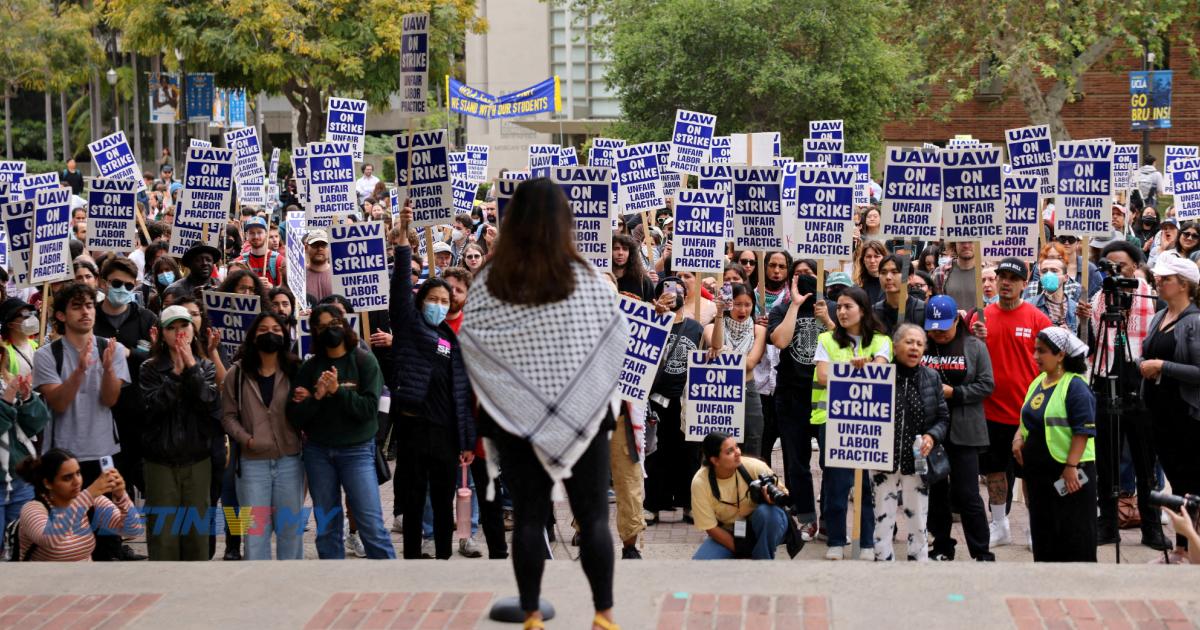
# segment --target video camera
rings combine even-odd
[[[791,497],[777,485],[777,476],[770,473],[763,473],[755,480],[750,483],[750,494],[753,500],[758,503],[764,502],[764,492],[770,499],[773,504],[783,507],[790,505],[791,501]]]
[[[1136,290],[1139,285],[1137,278],[1126,278],[1120,275],[1116,265],[1112,261],[1102,258],[1096,262],[1097,266],[1104,274],[1102,289],[1107,314],[1117,314],[1129,310],[1132,306],[1133,293],[1125,290]]]
[[[1200,513],[1200,496],[1189,494],[1182,496],[1175,495],[1162,492],[1155,492],[1151,491],[1149,501],[1150,504],[1177,511],[1182,507],[1186,507],[1189,513],[1194,517]]]

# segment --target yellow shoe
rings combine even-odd
[[[524,630],[545,630],[545,625],[543,618],[530,617],[525,620],[523,627]]]
[[[601,630],[620,630],[620,627],[615,623],[608,620],[600,614],[595,614],[593,621],[593,626],[601,628]]]

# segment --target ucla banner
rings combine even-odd
[[[447,76],[446,88],[451,111],[486,119],[512,118],[550,112],[558,112],[561,108],[561,98],[558,77],[552,77],[525,89],[498,97],[471,87],[452,77]]]
[[[1171,104],[1173,71],[1140,71],[1130,72],[1131,114],[1132,130],[1162,129],[1171,128]]]

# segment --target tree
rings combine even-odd
[[[1200,4],[1193,0],[1071,0],[964,2],[956,0],[909,0],[905,19],[899,22],[901,33],[915,41],[926,54],[927,83],[941,99],[931,99],[930,106],[944,114],[973,96],[979,87],[996,79],[1005,82],[1004,95],[1019,98],[1033,124],[1048,124],[1055,140],[1071,139],[1061,115],[1063,104],[1074,101],[1077,87],[1085,71],[1110,64],[1117,59],[1142,56],[1147,49],[1162,57],[1164,45],[1172,40],[1186,49],[1195,73],[1198,56],[1194,30],[1200,18]],[[988,73],[979,71],[986,65]]]
[[[607,18],[598,43],[611,57],[608,79],[620,98],[624,118],[613,133],[634,142],[669,139],[676,108],[691,109],[717,115],[718,132],[781,131],[785,149],[796,156],[810,120],[844,118],[848,150],[870,150],[879,146],[882,126],[891,114],[909,109],[917,93],[908,81],[917,57],[909,44],[887,45],[881,38],[897,11],[884,4],[869,0],[780,0],[772,3],[755,0],[663,0],[655,3],[638,0],[597,0],[573,3],[579,12],[596,11]]]
[[[39,46],[36,32],[30,26],[51,17],[45,5],[38,0],[0,0],[0,87],[3,91],[5,126],[5,140],[6,158],[11,160],[13,156],[11,100],[18,90],[26,86],[46,64],[46,51]]]
[[[298,113],[297,131],[301,144],[320,139],[324,134],[326,101],[330,95],[363,98],[374,108],[387,108],[390,96],[399,90],[399,52],[403,14],[430,10],[430,2],[411,0],[259,0],[251,2],[223,2],[216,0],[198,0],[182,3],[172,0],[101,0],[110,24],[122,31],[128,47],[148,56],[177,48],[184,54],[186,71],[217,73],[217,84],[285,96]],[[430,45],[430,94],[437,94],[438,78],[449,71],[449,52],[467,29],[480,33],[487,24],[475,15],[474,0],[437,0],[431,14]],[[167,65],[176,64],[173,54],[166,54]]]

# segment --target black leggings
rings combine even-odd
[[[503,519],[503,507],[501,503],[499,480],[497,480],[495,491],[495,500],[491,501],[486,500],[490,478],[488,474],[486,458],[477,456],[471,465],[471,471],[475,486],[475,494],[479,508],[479,519],[487,547],[489,559],[508,559],[508,550]]]
[[[950,464],[950,476],[930,487],[927,526],[929,534],[934,538],[933,553],[954,557],[956,542],[952,535],[952,507],[957,507],[962,517],[962,526],[971,558],[994,560],[994,556],[989,550],[989,533],[988,519],[978,487],[979,468],[978,463],[979,448],[953,444],[947,441],[944,445]]]
[[[393,484],[399,479],[404,490],[403,525],[403,557],[408,560],[421,558],[422,522],[427,490],[433,514],[433,528],[436,559],[449,559],[452,554],[452,537],[455,529],[454,510],[458,462],[454,438],[448,428],[433,424],[427,420],[412,418],[404,428],[408,445],[417,447],[399,461]]]
[[[537,611],[546,552],[546,524],[552,512],[551,491],[553,485],[529,442],[498,430],[495,440],[498,446],[504,478],[513,502],[514,525],[512,547],[513,564],[519,591],[522,610],[528,612]],[[579,527],[580,555],[583,569],[591,587],[595,610],[607,610],[613,606],[614,545],[608,523],[609,445],[608,432],[601,430],[573,467],[570,477],[564,480],[571,510]]]

